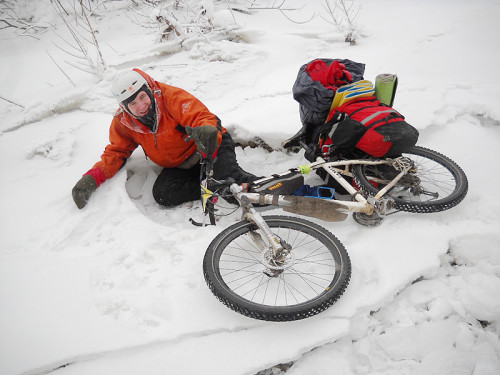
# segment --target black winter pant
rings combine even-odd
[[[158,177],[153,187],[153,194],[154,198],[160,205],[167,206],[175,206],[188,201],[196,200],[200,198],[200,165],[198,164],[189,169],[171,168],[164,168]],[[230,177],[234,178],[237,183],[250,182],[258,178],[240,168],[237,162],[235,152],[235,146],[230,134],[227,132],[223,134],[221,142],[213,169],[215,179],[225,179]]]

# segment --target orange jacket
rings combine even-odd
[[[179,125],[184,126],[188,125],[192,127],[203,125],[217,126],[218,120],[216,116],[210,112],[202,102],[184,90],[155,81],[150,76],[138,69],[133,69],[144,77],[152,90],[156,104],[158,126],[156,134],[130,114],[120,105],[120,109],[115,114],[110,127],[109,144],[105,149],[100,159],[87,174],[91,174],[96,180],[99,185],[105,180],[113,177],[136,148],[140,145],[148,157],[155,163],[163,167],[175,167],[181,164],[197,151],[194,141],[185,142],[186,134],[175,128]],[[222,136],[219,132],[219,145],[221,141]],[[221,132],[227,132],[223,127]]]

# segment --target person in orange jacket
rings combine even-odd
[[[162,206],[174,206],[200,198],[200,155],[215,157],[213,172],[216,179],[234,178],[237,183],[250,182],[257,178],[240,168],[237,162],[232,138],[216,116],[210,112],[202,102],[184,90],[156,81],[138,68],[121,74],[113,83],[112,88],[113,94],[120,104],[111,123],[109,137],[110,142],[106,147],[99,161],[77,182],[72,191],[73,200],[80,210],[86,205],[92,194],[104,181],[114,176],[125,163],[135,149],[140,145],[147,156],[155,163],[164,167],[153,187],[153,197]]]

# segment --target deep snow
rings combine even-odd
[[[496,165],[500,160],[500,100],[499,35],[500,1],[362,0],[359,21],[362,36],[355,47],[347,45],[332,27],[319,18],[304,24],[291,23],[277,11],[261,10],[251,16],[235,13],[245,44],[225,41],[202,42],[174,54],[124,17],[123,10],[110,10],[99,29],[108,68],[101,80],[68,68],[77,87],[72,86],[44,51],[53,51],[52,32],[33,38],[10,38],[7,31],[0,32],[1,96],[25,108],[0,100],[0,208],[0,374],[253,374],[281,363],[295,361],[288,374],[439,374],[500,374],[500,249]],[[71,200],[71,187],[97,161],[107,142],[108,125],[117,106],[109,92],[111,79],[122,70],[137,66],[159,80],[181,87],[198,96],[222,121],[237,139],[247,140],[257,135],[279,151],[246,148],[237,150],[240,163],[247,170],[263,174],[281,171],[304,162],[301,154],[285,154],[278,145],[300,127],[298,107],[290,92],[299,67],[316,57],[346,58],[367,63],[365,78],[371,80],[379,73],[397,73],[400,80],[395,106],[421,132],[419,144],[439,151],[456,161],[468,175],[470,187],[466,200],[452,210],[430,215],[399,214],[388,217],[378,228],[359,227],[350,217],[342,223],[317,222],[330,230],[343,242],[352,260],[352,281],[340,301],[325,312],[303,321],[286,323],[260,322],[238,315],[217,302],[204,283],[201,264],[206,247],[215,235],[239,217],[239,212],[221,219],[217,227],[195,228],[187,220],[200,218],[199,202],[163,210],[152,200],[151,187],[159,170],[138,149],[123,169],[98,189],[85,209],[79,211]],[[311,0],[293,19],[307,19],[320,2]],[[55,22],[48,9],[37,9],[39,17]],[[216,17],[221,22],[233,19],[218,7]]]

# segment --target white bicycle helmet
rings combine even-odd
[[[135,71],[131,70],[121,74],[113,81],[112,86],[112,92],[114,97],[121,103],[132,96],[138,91],[145,85],[149,88],[147,82],[143,76],[139,73]]]

